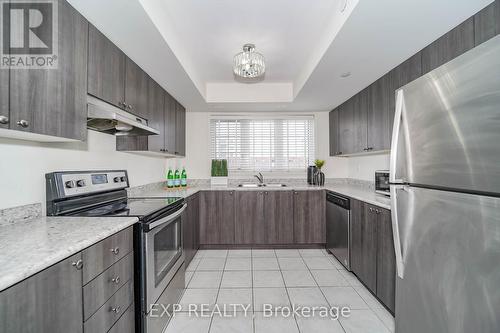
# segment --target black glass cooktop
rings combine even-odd
[[[107,204],[94,207],[87,210],[81,210],[73,214],[73,215],[89,217],[108,216],[130,216],[139,217],[139,218],[152,215],[162,211],[165,211],[183,200],[181,197],[173,197],[171,198],[137,198],[117,200]]]

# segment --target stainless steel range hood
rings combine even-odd
[[[129,113],[87,94],[87,105],[88,109],[87,124],[87,128],[97,131],[118,136],[140,136],[157,135],[161,132],[153,128],[149,127],[146,119],[141,118]]]

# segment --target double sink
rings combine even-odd
[[[276,183],[241,183],[243,184],[239,184],[238,187],[249,188],[269,187],[274,187],[272,188],[280,187],[284,187],[288,186],[286,184]]]

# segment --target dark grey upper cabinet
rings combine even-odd
[[[176,105],[176,115],[175,138],[175,155],[185,156],[186,124],[186,110],[181,104],[177,102]]]
[[[460,55],[474,47],[474,18],[470,18],[447,33],[422,50],[422,75],[427,73]]]
[[[394,92],[392,82],[389,74],[386,74],[369,87],[371,107],[368,110],[368,124],[367,133],[368,147],[372,150],[382,150],[390,148],[390,141],[391,101],[394,97]]]
[[[10,69],[10,128],[18,130],[59,137],[80,140],[85,140],[87,132],[86,125],[87,110],[86,105],[87,79],[87,68],[88,22],[65,1],[59,1],[58,28],[58,49],[57,68],[28,70],[24,69]],[[2,81],[2,86],[6,83]]]
[[[89,24],[89,30],[88,34],[89,38],[88,57],[88,93],[107,102],[119,107],[123,109],[125,100],[125,57],[124,53],[99,31],[93,26]]]
[[[235,244],[260,244],[264,243],[265,237],[265,225],[263,213],[264,195],[262,191],[235,191]]]
[[[294,212],[293,216],[294,224],[294,239],[295,243],[318,244],[326,243],[325,200],[325,193],[322,191],[293,191]]]
[[[339,113],[338,109],[335,109],[329,112],[329,154],[330,156],[334,156],[338,155],[339,151]]]
[[[0,128],[9,128],[9,115],[10,117],[9,110],[9,70],[2,68],[0,70]]]
[[[376,295],[394,314],[395,308],[395,292],[396,270],[395,248],[394,247],[391,217],[391,212],[388,210],[380,208],[376,208],[376,214],[378,215],[377,232],[377,280]]]
[[[357,200],[351,200],[351,269],[366,286],[373,291],[376,291],[377,263],[377,215],[373,210],[373,206],[364,203]]]
[[[370,106],[370,101],[371,97],[368,87],[353,97],[354,101],[353,103],[354,119],[354,152],[361,152],[369,150],[367,134],[368,115]]]
[[[338,130],[339,136],[338,151],[339,149],[338,155],[354,153],[355,152],[354,135],[354,106],[353,99],[350,99],[347,101],[338,108],[339,115],[338,116]]]
[[[500,33],[500,0],[497,0],[492,3],[479,12],[474,16],[474,38],[476,46],[494,37]]]
[[[176,150],[176,115],[177,111],[176,106],[177,103],[175,99],[167,93],[165,91],[165,100],[164,105],[165,111],[164,115],[165,123],[165,151],[171,154],[174,154]]]
[[[148,109],[149,113],[147,118],[149,126],[160,131],[160,134],[148,136],[148,150],[155,152],[163,152],[165,148],[165,125],[164,94],[163,90],[154,80],[150,79],[149,81],[148,96]]]
[[[29,278],[5,290],[0,293],[0,332],[46,333],[61,332],[73,332],[78,333],[83,331],[83,307],[82,284],[82,272],[72,265],[81,259],[81,255],[77,254],[52,266]]]
[[[125,76],[125,96],[126,110],[140,117],[147,118],[149,114],[148,107],[148,102],[149,96],[148,89],[150,86],[150,77],[134,62],[130,59],[126,57]]]

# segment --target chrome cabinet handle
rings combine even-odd
[[[25,120],[19,120],[18,122],[17,120],[17,125],[23,127],[23,128],[27,128],[29,126],[29,122]]]
[[[77,270],[81,270],[83,267],[83,261],[81,260],[79,260],[75,262],[72,262],[72,266],[76,268]]]
[[[5,116],[0,116],[0,124],[8,124],[9,120],[9,118]]]
[[[119,247],[114,248],[110,249],[110,250],[113,254],[118,255],[119,253]]]
[[[117,277],[111,279],[111,283],[112,282],[116,284],[119,284],[121,280],[119,276],[115,276]]]
[[[118,307],[111,307],[110,311],[115,313],[119,313],[121,310],[121,306],[116,306]]]

